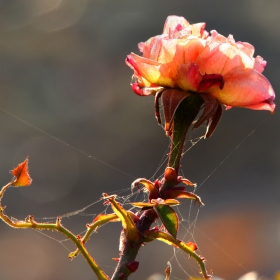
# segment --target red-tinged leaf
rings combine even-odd
[[[170,198],[181,198],[192,199],[199,203],[199,205],[204,205],[200,197],[193,193],[184,191],[176,190],[169,190],[167,191],[166,192],[166,196]]]
[[[115,222],[120,221],[119,217],[114,213],[110,213],[112,214],[99,214],[99,215],[94,218],[96,219],[94,219],[92,224],[96,224],[97,226],[97,227],[104,224],[108,222]]]
[[[161,241],[167,244],[168,245],[178,248],[180,247],[176,244],[176,240],[169,234],[158,230],[148,230],[144,232],[145,236],[146,237],[145,242],[150,242],[156,239]]]
[[[171,264],[170,262],[167,262],[167,266],[165,270],[166,277],[165,280],[169,280],[170,278],[171,273],[172,269]]]
[[[174,206],[181,204],[180,203],[178,200],[174,199],[165,199],[163,204],[165,205]]]
[[[167,244],[181,249],[195,259],[198,263],[201,269],[201,273],[202,273],[204,279],[212,279],[210,274],[208,274],[205,265],[205,258],[202,257],[194,252],[192,247],[187,245],[190,243],[186,243],[178,239],[175,239],[170,235],[166,233],[159,231],[146,231],[145,234],[146,238],[152,240],[156,239],[166,243]]]
[[[26,160],[18,165],[18,166],[11,171],[11,173],[15,176],[13,180],[12,179],[12,186],[21,187],[28,186],[31,184],[32,180],[29,174],[28,169],[28,158],[26,158]]]
[[[191,181],[185,178],[182,178],[180,181],[180,183],[183,183],[190,186],[194,187],[198,186],[196,184],[191,182]]]
[[[133,182],[131,188],[133,192],[133,189],[136,187],[140,188],[139,187],[139,185],[143,185],[144,186],[144,190],[145,192],[149,192],[149,197],[150,199],[159,197],[158,196],[158,190],[155,185],[150,181],[144,178],[139,178]]]
[[[153,203],[143,202],[131,202],[133,203],[129,203],[135,207],[140,208],[146,207],[144,208],[150,207],[151,209],[154,205]]]
[[[168,232],[176,239],[177,232],[179,227],[179,223],[177,214],[176,213],[170,206],[162,204],[159,204],[154,206],[154,210],[155,210],[159,218],[162,222]]]

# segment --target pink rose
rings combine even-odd
[[[219,103],[226,105],[227,109],[233,106],[248,108],[258,110],[268,110],[273,112],[275,108],[274,100],[275,96],[274,90],[268,80],[261,74],[266,66],[266,62],[259,56],[253,57],[254,51],[254,47],[248,43],[240,42],[236,43],[231,34],[227,38],[219,34],[215,30],[211,31],[211,35],[204,30],[205,23],[189,24],[189,22],[182,17],[174,16],[169,16],[165,23],[163,34],[151,38],[144,43],[139,43],[139,50],[143,53],[142,57],[132,53],[126,57],[126,64],[134,70],[134,77],[135,81],[132,85],[132,89],[139,95],[146,95],[155,94],[159,89],[168,88],[180,89],[187,92],[208,94],[217,99]]]

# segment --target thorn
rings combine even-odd
[[[56,220],[56,225],[57,227],[61,227],[61,221],[62,219],[59,215]]]
[[[37,223],[34,221],[34,217],[35,216],[31,215],[29,217],[29,222],[33,228],[36,228]]]
[[[139,266],[139,262],[137,261],[132,261],[130,262],[126,265],[129,270],[133,273],[137,270]]]

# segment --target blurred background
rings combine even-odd
[[[236,41],[248,41],[256,47],[256,55],[261,55],[268,63],[264,74],[270,81],[277,95],[280,88],[280,69],[278,64],[280,55],[280,0],[213,1],[205,0],[114,0],[1,0],[0,5],[0,151],[0,181],[3,186],[12,179],[9,171],[29,155],[30,161],[29,167],[33,183],[27,188],[8,190],[2,202],[8,215],[22,220],[31,213],[35,218],[53,217],[78,210],[99,200],[102,192],[115,193],[125,189],[120,195],[128,195],[131,181],[140,177],[152,178],[166,152],[169,142],[161,127],[157,125],[154,114],[152,97],[141,98],[132,92],[129,85],[132,72],[124,63],[126,55],[132,52],[138,53],[137,44],[161,33],[166,17],[171,14],[183,16],[192,23],[206,22],[208,31],[215,29],[223,35],[233,34]],[[185,176],[199,185],[197,193],[206,205],[198,210],[197,206],[192,207],[189,219],[189,201],[180,207],[181,218],[186,220],[182,224],[180,236],[187,234],[188,223],[196,220],[196,225],[191,227],[191,236],[186,235],[184,240],[192,239],[197,243],[201,253],[207,260],[207,268],[222,279],[233,280],[252,270],[271,279],[276,271],[280,269],[280,187],[280,148],[279,113],[277,109],[274,115],[265,112],[234,108],[225,113],[216,131],[210,139],[201,141],[185,154],[182,163]],[[0,222],[0,279],[42,279],[95,279],[94,274],[81,256],[70,262],[67,255],[73,247],[69,242],[56,242],[65,238],[59,235],[49,237],[30,230],[15,230]],[[191,276],[199,277],[198,265],[181,254],[174,254],[173,249],[159,242],[153,242],[140,251],[138,259],[140,263],[139,270],[131,279],[161,280],[168,260],[172,259],[173,279],[187,279]],[[115,264],[112,258],[118,256],[118,240],[121,227],[116,223],[103,227],[91,238],[88,249],[108,275],[112,275]],[[62,219],[62,223],[77,234],[85,230],[85,224],[92,221],[92,214],[97,214],[107,209],[98,201],[81,214]]]

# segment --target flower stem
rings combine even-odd
[[[171,144],[169,157],[168,166],[174,168],[178,172],[180,165],[181,156],[185,140],[186,133],[197,115],[203,103],[203,99],[199,95],[193,94],[184,99],[180,104],[176,110],[173,123],[172,134]]]
[[[132,262],[136,259],[139,250],[143,244],[145,239],[145,232],[150,229],[151,226],[156,219],[156,215],[153,210],[145,210],[142,214],[139,220],[136,224],[136,227],[140,237],[137,241],[129,241],[124,239],[121,234],[120,247],[124,249],[122,249],[120,255],[120,259],[111,280],[127,280],[129,276],[133,271],[129,271],[128,264]]]

